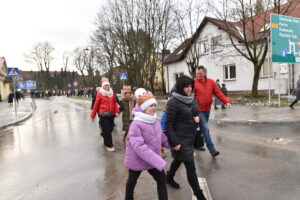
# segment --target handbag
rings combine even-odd
[[[110,111],[107,111],[102,113],[102,117],[107,117],[111,116],[111,115]]]

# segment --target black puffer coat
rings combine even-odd
[[[198,104],[195,98],[192,103],[188,104],[174,97],[173,97],[167,102],[166,115],[166,119],[165,123],[166,127],[166,133],[170,144],[172,148],[180,144],[182,148],[178,151],[172,150],[172,155],[174,159],[184,161],[193,160],[195,138],[196,136],[196,125],[193,117],[198,116]]]

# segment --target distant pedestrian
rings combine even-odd
[[[195,98],[196,98],[198,102],[198,106],[200,113],[200,125],[202,134],[204,138],[204,140],[210,152],[212,157],[217,157],[220,153],[220,152],[216,150],[211,138],[209,129],[208,124],[210,113],[212,102],[212,95],[214,95],[224,103],[228,107],[232,107],[231,103],[225,96],[217,86],[215,82],[213,80],[206,77],[206,70],[203,66],[199,66],[196,70],[196,78],[194,79],[195,85]]]
[[[93,109],[91,114],[91,118],[94,119],[97,112],[100,119],[100,123],[102,131],[101,135],[102,135],[104,143],[105,146],[107,151],[115,151],[112,138],[112,133],[114,125],[114,121],[115,117],[118,117],[119,113],[119,108],[116,102],[116,97],[113,91],[107,78],[104,78],[100,81],[102,81],[102,87],[97,95]]]
[[[194,156],[194,146],[196,134],[196,123],[199,123],[199,116],[198,105],[193,93],[194,86],[194,82],[192,78],[186,76],[182,76],[177,79],[175,87],[172,91],[173,97],[168,101],[166,111],[166,134],[168,137],[169,142],[172,148],[171,152],[172,154],[173,160],[167,173],[167,183],[172,187],[177,189],[181,187],[174,179],[175,174],[182,162],[185,165],[187,177],[189,183],[197,200],[204,200],[206,199],[199,185],[198,178],[196,171]]]
[[[227,93],[228,93],[226,86],[225,82],[224,84],[223,82],[222,85],[221,90],[223,94],[227,97]],[[222,103],[222,109],[226,109],[226,107],[224,103]]]
[[[120,113],[123,112],[122,116],[122,120],[123,126],[122,130],[125,131],[124,136],[124,142],[128,133],[129,127],[131,123],[133,120],[133,116],[132,112],[135,106],[135,103],[134,96],[131,90],[131,86],[124,86],[123,89],[121,100],[119,106],[120,104]]]
[[[9,97],[8,95],[8,100],[9,106],[13,106],[14,93],[10,92]]]
[[[214,97],[214,109],[217,110],[218,109],[218,105],[222,105],[222,101],[221,101],[216,97]],[[220,80],[218,79],[217,78],[216,83],[217,87],[220,89],[221,89]]]
[[[299,76],[299,80],[297,82],[296,95],[296,99],[288,106],[292,109],[294,109],[294,105],[299,101],[300,101],[300,74]]]
[[[156,109],[157,103],[153,96],[150,92],[144,92],[137,96],[139,97],[137,101],[138,106],[135,107],[134,112],[134,119],[130,126],[126,140],[125,166],[129,169],[128,178],[126,184],[125,200],[134,200],[134,190],[138,179],[143,170],[147,170],[151,176],[155,179],[157,186],[158,200],[167,200],[168,198],[166,183],[166,175],[164,169],[166,166],[167,162],[160,157],[160,149],[161,145],[169,147],[166,136],[162,132],[160,124],[157,120]]]
[[[91,109],[93,109],[97,95],[100,91],[101,87],[97,87],[95,90],[95,91],[92,92],[92,100]]]

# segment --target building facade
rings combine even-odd
[[[10,91],[10,87],[11,79],[10,80],[7,76],[7,66],[6,61],[4,57],[0,57],[0,91],[1,101],[3,101],[7,100]]]
[[[192,43],[196,43],[200,53],[199,60],[199,64],[207,68],[207,76],[215,80],[219,79],[221,83],[225,83],[229,92],[251,92],[254,73],[254,68],[253,63],[248,60],[244,57],[240,55],[232,45],[228,34],[224,28],[224,22],[220,20],[208,17],[205,17],[197,31],[197,36]],[[294,90],[300,73],[300,64],[282,64],[270,62],[270,52],[269,50],[261,70],[258,86],[258,90],[262,92],[266,92],[270,90],[274,93],[288,94]],[[165,63],[166,67],[166,83],[167,92],[170,92],[176,81],[176,78],[184,74],[190,76],[186,59],[187,55],[192,52],[189,49],[191,44],[191,39],[188,39],[181,44],[167,59]],[[238,37],[233,37],[236,43],[238,43]],[[300,13],[295,13],[296,16],[300,17]],[[298,6],[300,10],[300,4]]]

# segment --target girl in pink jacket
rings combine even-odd
[[[153,96],[150,92],[145,92],[137,98],[137,103],[138,103],[134,111],[134,117],[133,121],[130,126],[128,134],[126,139],[126,143],[125,166],[129,169],[129,173],[128,178],[126,185],[126,191],[125,200],[134,200],[133,195],[135,186],[140,175],[142,171],[147,170],[153,177],[157,183],[158,200],[167,200],[166,176],[164,169],[166,165],[166,161],[161,158],[160,151],[161,145],[164,145],[165,147],[169,147],[166,135],[162,133],[162,130],[160,124],[156,119],[156,107],[157,103]]]

